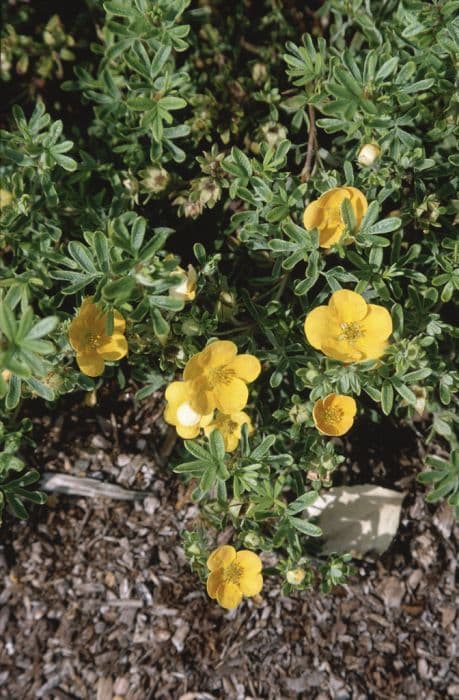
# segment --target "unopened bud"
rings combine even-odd
[[[363,145],[358,154],[357,159],[358,163],[363,166],[371,166],[380,156],[381,152],[381,148],[377,144],[373,143],[370,143]]]
[[[170,177],[167,171],[163,168],[159,168],[149,167],[139,173],[142,178],[141,183],[144,190],[153,193],[158,193],[164,190],[168,185]]]
[[[305,570],[302,568],[297,568],[288,571],[286,575],[287,582],[293,585],[300,585],[303,581],[305,577]]]
[[[245,546],[252,550],[258,548],[261,542],[260,538],[257,534],[253,532],[249,532],[244,538],[244,546]]]

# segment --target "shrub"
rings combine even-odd
[[[191,8],[190,0],[90,0],[70,18],[48,15],[29,5],[6,9],[6,49],[2,69],[11,105],[2,130],[0,304],[1,425],[0,496],[20,518],[26,516],[22,498],[42,503],[43,495],[25,489],[39,476],[32,470],[11,481],[11,472],[27,468],[20,459],[20,402],[27,397],[51,403],[66,393],[97,390],[104,382],[135,383],[138,402],[166,386],[166,419],[185,440],[175,456],[175,471],[194,484],[193,498],[200,504],[202,527],[185,534],[186,552],[202,577],[218,532],[231,525],[234,546],[275,552],[286,591],[311,585],[317,573],[325,591],[347,575],[349,557],[316,558],[319,527],[304,516],[343,459],[339,444],[326,437],[350,430],[356,411],[377,423],[383,415],[409,423],[421,415],[426,444],[438,439],[450,445],[451,461],[433,457],[419,479],[434,485],[429,501],[445,497],[459,511],[455,398],[458,376],[454,360],[453,296],[459,285],[459,247],[456,234],[458,178],[455,71],[458,54],[457,0],[363,3],[359,0],[313,3],[233,2],[230,9],[217,0],[204,0]],[[82,305],[95,311],[85,323]]]

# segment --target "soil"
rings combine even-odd
[[[35,509],[24,524],[7,518],[0,536],[0,699],[17,700],[41,699],[150,700],[272,699],[365,700],[376,698],[431,700],[459,697],[457,589],[455,585],[459,531],[447,506],[427,506],[414,478],[419,466],[419,437],[414,433],[389,436],[380,430],[378,442],[368,442],[368,431],[360,429],[355,443],[347,448],[346,472],[356,481],[371,467],[374,482],[385,486],[399,466],[398,487],[408,491],[398,534],[390,549],[376,562],[356,562],[356,575],[328,595],[312,591],[282,598],[278,581],[267,578],[262,595],[227,613],[207,598],[200,582],[187,566],[181,543],[181,532],[195,523],[197,509],[167,463],[175,439],[160,419],[162,407],[159,394],[137,405],[128,389],[116,403],[102,393],[95,408],[64,401],[53,414],[32,417],[40,442],[27,460],[43,470],[94,478],[150,492],[144,500],[133,502],[51,495],[48,506]]]

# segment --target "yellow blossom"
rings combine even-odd
[[[7,190],[0,188],[0,209],[2,209],[7,206],[11,204],[13,197],[12,193]]]
[[[183,376],[185,381],[191,381],[191,396],[190,403],[194,411],[202,415],[208,414],[216,408],[224,414],[236,413],[242,410],[248,401],[248,390],[246,384],[256,379],[261,370],[260,362],[256,357],[248,354],[237,355],[237,347],[232,341],[215,341],[209,345],[201,352],[193,356],[188,362],[185,367]]]
[[[195,299],[197,282],[197,274],[195,269],[192,265],[188,265],[188,272],[179,266],[173,273],[175,277],[180,278],[179,282],[169,289],[169,295],[175,298],[185,301],[191,301]]]
[[[237,449],[241,435],[242,425],[248,424],[249,433],[253,432],[253,428],[250,419],[246,412],[240,411],[229,415],[218,413],[216,417],[210,424],[205,427],[204,431],[207,436],[211,434],[213,430],[218,429],[221,433],[223,437],[226,451],[231,452]]]
[[[77,316],[71,323],[69,329],[69,340],[72,347],[76,352],[76,359],[81,372],[92,377],[100,376],[104,372],[104,361],[116,361],[122,359],[128,353],[128,344],[124,336],[125,326],[125,321],[123,317],[118,311],[114,309],[114,324],[112,336],[106,334],[106,326],[107,314],[102,312],[98,306],[92,301],[92,297],[85,297]]]
[[[212,552],[207,561],[207,566],[210,572],[207,582],[207,591],[210,597],[216,600],[224,609],[232,609],[238,606],[242,600],[243,596],[249,597],[257,595],[262,590],[263,580],[261,573],[262,563],[258,555],[248,550],[243,550],[236,552],[235,548],[229,545],[222,545]]]
[[[392,332],[392,320],[388,310],[381,306],[367,303],[361,295],[352,291],[343,289],[332,294],[327,306],[319,306],[312,310],[305,319],[304,329],[307,340],[315,348],[322,351],[327,356],[346,363],[359,362],[379,358],[384,352],[387,345],[387,340]]]
[[[212,420],[213,412],[207,415],[202,415],[193,410],[190,403],[190,382],[177,381],[172,383],[166,388],[165,396],[167,403],[164,413],[164,420],[171,425],[175,426],[179,436],[185,439],[192,439],[198,436],[201,428],[207,425]]]
[[[381,153],[381,148],[377,144],[373,143],[367,143],[362,146],[358,154],[357,159],[358,163],[363,166],[370,166],[380,157]]]
[[[332,436],[339,436],[343,435],[352,427],[357,409],[356,402],[352,397],[331,393],[324,398],[315,402],[313,409],[313,418],[316,428],[325,435]]]
[[[10,370],[6,369],[2,371],[1,375],[4,380],[7,381],[10,379],[11,375],[11,374]]]
[[[341,206],[345,198],[349,200],[355,215],[357,228],[359,227],[368,208],[368,203],[364,194],[354,187],[337,187],[329,190],[308,205],[305,210],[303,220],[306,230],[317,228],[319,232],[319,245],[323,248],[329,248],[340,240],[345,230],[345,225],[341,213]]]

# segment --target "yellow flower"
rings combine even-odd
[[[190,403],[194,411],[202,415],[208,414],[216,408],[224,414],[236,413],[242,410],[248,401],[248,391],[246,383],[255,380],[261,371],[260,361],[250,354],[237,355],[237,347],[232,341],[215,341],[209,345],[201,352],[193,356],[185,366],[183,377],[185,381],[191,381],[191,396]]]
[[[195,268],[190,264],[187,271],[180,267],[178,267],[173,273],[175,277],[180,277],[180,282],[173,287],[169,289],[169,295],[175,298],[185,301],[193,301],[196,295],[197,275]]]
[[[370,166],[380,157],[381,153],[381,149],[378,144],[372,143],[367,143],[362,146],[358,154],[357,159],[358,163],[363,166]]]
[[[316,428],[322,433],[329,436],[339,436],[343,435],[352,427],[357,409],[355,400],[351,397],[332,393],[328,395],[323,399],[316,401],[313,408],[313,418]]]
[[[11,204],[13,197],[12,193],[2,188],[0,188],[0,209],[2,209],[7,206]]]
[[[242,550],[238,552],[231,545],[222,545],[212,552],[207,561],[207,566],[210,572],[207,582],[207,591],[210,597],[216,600],[224,609],[231,609],[237,607],[244,596],[249,597],[257,595],[262,590],[263,580],[261,573],[262,563],[258,555],[248,550]]]
[[[205,435],[209,437],[213,430],[217,429],[221,432],[224,439],[225,449],[228,453],[234,451],[238,446],[241,434],[242,427],[243,423],[248,425],[249,433],[253,433],[253,428],[250,419],[246,412],[240,411],[229,415],[219,413],[213,421],[204,428]]]
[[[355,216],[358,229],[368,208],[368,203],[364,194],[354,187],[338,187],[329,190],[308,205],[305,210],[303,220],[306,230],[317,228],[319,232],[319,245],[323,248],[329,248],[340,240],[345,230],[345,224],[341,215],[341,206],[345,198],[349,200]]]
[[[4,380],[7,381],[10,379],[11,375],[11,374],[10,370],[6,369],[2,371],[1,375]]]
[[[81,372],[92,377],[100,376],[103,372],[105,361],[116,361],[125,357],[128,351],[128,344],[124,336],[125,322],[123,317],[118,311],[114,309],[114,326],[112,336],[105,333],[107,314],[102,312],[96,304],[92,302],[92,297],[86,297],[83,301],[79,313],[71,323],[69,329],[69,340],[72,347],[76,352],[76,359]]]
[[[185,439],[192,439],[198,436],[201,428],[207,425],[212,420],[213,412],[206,415],[199,414],[191,407],[190,400],[190,382],[178,381],[174,381],[166,389],[165,396],[167,403],[164,413],[164,420],[169,424],[175,426],[179,436]]]
[[[392,332],[392,320],[388,310],[381,306],[367,303],[361,295],[349,290],[342,289],[332,294],[327,306],[319,306],[312,310],[305,319],[304,329],[307,340],[315,348],[320,350],[329,357],[347,363],[364,361],[379,358],[384,352],[387,345],[387,340]]]

